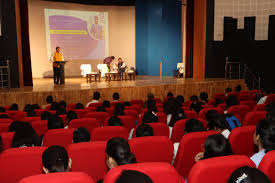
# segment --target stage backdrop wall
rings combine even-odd
[[[136,3],[136,60],[137,70],[138,74],[145,75],[159,75],[160,67],[160,62],[163,61],[163,76],[169,76],[173,75],[173,70],[176,70],[177,63],[182,62],[182,47],[181,18],[181,1],[175,0],[137,0]]]
[[[131,6],[124,7],[122,6],[96,6],[76,4],[69,3],[49,2],[38,0],[28,0],[29,4],[30,48],[31,46],[32,71],[34,79],[35,78],[47,77],[52,75],[52,64],[49,62],[47,52],[44,9],[46,8],[51,9],[73,10],[82,11],[87,11],[108,12],[109,30],[109,55],[114,55],[116,58],[121,57],[124,59],[128,67],[135,67],[135,7]],[[88,61],[80,60],[75,60],[66,64],[66,76],[80,76],[80,64],[92,64],[92,68],[96,68],[96,64],[104,62],[101,60],[92,60]]]

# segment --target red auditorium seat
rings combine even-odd
[[[86,174],[81,172],[67,172],[65,173],[56,173],[37,175],[33,176],[22,179],[19,183],[59,183],[95,183],[93,179]]]
[[[159,162],[172,163],[173,155],[173,150],[174,150],[172,141],[167,137],[161,136],[152,136],[150,137],[144,137],[134,138],[129,141],[129,143],[131,150],[135,156],[137,160],[137,162],[141,163],[146,162]]]
[[[184,180],[177,172],[172,166],[166,163],[139,163],[137,164],[133,164],[125,165],[114,168],[109,171],[104,179],[104,183],[115,183],[117,179],[121,174],[123,170],[133,170],[141,172],[147,175],[151,178],[154,183],[184,183]]]
[[[187,118],[197,118],[198,116],[196,112],[192,110],[184,110],[185,115],[186,113]]]
[[[10,125],[13,121],[10,119],[0,119],[0,133],[3,132],[9,132],[9,127]]]
[[[114,114],[114,108],[112,107],[108,108],[105,108],[106,112],[111,116],[115,115]]]
[[[203,151],[201,145],[204,144],[206,139],[209,135],[218,134],[218,132],[214,131],[210,131],[206,132],[196,132],[187,134],[182,137],[174,163],[174,166],[177,170],[183,177],[187,177],[189,173],[190,170],[195,163],[195,157],[198,153]]]
[[[124,110],[124,114],[127,115],[129,115],[133,117],[135,121],[136,120],[139,118],[139,112],[138,114],[137,110],[132,110],[128,109],[130,110]]]
[[[266,111],[266,104],[257,104],[256,106],[255,104],[253,111]]]
[[[0,154],[0,179],[1,183],[16,183],[23,178],[34,175],[42,174],[43,173],[42,168],[42,155],[43,153],[46,149],[46,147],[29,147],[27,148],[18,148],[8,149],[4,151]]]
[[[227,97],[226,98],[225,93],[216,93],[213,98],[214,100],[219,99],[223,101],[226,101]]]
[[[7,113],[9,117],[10,118],[14,121],[18,121],[23,118],[26,117],[26,112],[18,111],[7,111]]]
[[[41,117],[25,117],[23,118],[19,121],[26,122],[37,121],[41,119]]]
[[[127,128],[119,126],[107,126],[103,127],[95,128],[95,129],[91,131],[91,141],[107,141],[112,138],[115,137],[120,137],[126,140],[128,140],[129,134],[129,132]]]
[[[95,128],[99,127],[100,125],[100,123],[94,118],[81,118],[79,119],[75,119],[71,120],[68,126],[69,128],[73,128],[76,129],[81,127],[85,127],[86,128],[90,131],[91,131]]]
[[[247,113],[251,111],[249,106],[245,105],[237,105],[235,106],[231,106],[227,111],[228,115],[230,113],[234,114],[234,115],[239,117],[240,122],[244,122],[243,121]]]
[[[106,142],[89,142],[87,143],[82,143],[72,144],[67,147],[68,152],[69,156],[72,160],[72,165],[71,170],[74,172],[84,172],[88,174],[90,176],[96,181],[104,178],[104,176],[107,172],[106,157],[105,148],[106,150]]]
[[[86,109],[74,109],[73,112],[74,110],[77,114],[78,118],[84,118],[87,113],[92,112],[90,110]]]
[[[137,104],[142,105],[144,105],[144,101],[142,100],[132,100],[130,101],[131,105]]]
[[[96,108],[103,105],[102,103],[93,103],[89,104],[88,108],[89,106],[89,108],[92,107],[96,107]]]
[[[162,103],[161,99],[159,98],[154,98],[153,100],[157,103]]]
[[[122,116],[118,116],[119,119],[120,117],[121,123],[122,121],[124,127],[128,129],[129,131],[134,128],[135,128],[135,121],[133,117],[131,116],[126,115]],[[107,118],[104,123],[104,126],[108,126],[108,122],[109,118]]]
[[[241,93],[237,92],[230,92],[226,95],[229,96],[236,96],[239,100],[239,94]]]
[[[164,136],[169,137],[170,133],[168,125],[161,123],[148,123],[148,125],[150,125],[153,129],[154,136]],[[138,126],[134,129],[133,133],[133,137],[135,137],[136,128],[138,127]]]
[[[201,110],[199,114],[199,118],[204,119],[205,121],[206,117],[206,113],[211,110],[215,110],[220,114],[224,114],[224,112],[221,108],[215,107],[217,108],[205,108]]]
[[[197,162],[192,168],[188,177],[188,183],[226,183],[233,172],[237,169],[244,166],[247,166],[255,168],[255,165],[248,157],[244,156],[225,156],[223,157],[211,158]]]
[[[255,111],[247,113],[244,119],[242,124],[245,126],[246,125],[257,125],[258,122],[265,119],[266,117],[267,112],[265,111]]]
[[[252,97],[253,93],[252,93],[248,91],[241,91],[239,94],[239,101],[243,101],[250,100]]]
[[[34,110],[37,116],[41,116],[44,111],[43,109],[36,109]]]
[[[96,112],[97,108],[98,107],[89,107],[87,108],[84,109],[89,111],[87,112]]]
[[[40,120],[38,121],[32,121],[31,124],[34,129],[39,136],[44,135],[48,130],[48,121],[46,120]]]
[[[218,108],[220,108],[224,111],[226,111],[226,104],[220,104],[219,103]]]
[[[272,95],[268,95],[268,97],[266,99],[265,104],[275,103],[275,94],[270,94]]]
[[[98,122],[100,122],[101,125],[103,125],[105,120],[109,117],[110,117],[108,113],[106,112],[91,112],[87,113],[85,117],[88,118],[96,118]]]
[[[230,134],[228,139],[229,139],[233,152],[233,154],[238,155],[245,155],[249,157],[251,157],[255,152],[255,147],[254,143],[253,138],[256,128],[256,126],[242,126],[244,127],[239,127],[234,129]]]
[[[116,104],[120,103],[123,104],[125,102],[121,101],[112,101],[114,102],[110,102],[111,107],[115,107],[116,105]]]
[[[256,104],[256,102],[252,100],[246,100],[244,101],[240,101],[240,105],[246,105],[250,107],[250,111],[252,111],[254,108]]]
[[[14,135],[14,132],[8,132],[4,133],[1,133],[0,135],[2,139],[3,145],[3,149],[6,149],[11,148]]]
[[[49,147],[50,146],[55,145],[59,145],[65,147],[72,143],[74,129],[54,129],[52,130],[48,130],[45,134],[44,138],[43,139],[43,146]]]
[[[66,119],[67,115],[66,114],[64,115],[60,115],[58,116],[62,119],[64,126],[67,124]]]
[[[265,173],[269,178],[270,178],[271,182],[275,182],[275,173],[274,175],[275,167],[275,151],[271,151],[267,153],[261,161],[261,163],[259,165],[258,169]]]
[[[75,109],[76,105],[77,104],[69,104],[67,105],[67,109],[71,110],[69,109]]]

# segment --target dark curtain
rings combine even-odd
[[[21,20],[21,24],[22,50],[23,68],[24,86],[33,86],[32,73],[31,60],[30,49],[29,32],[29,28],[28,9],[28,0],[20,0],[20,8]]]
[[[193,76],[193,47],[194,29],[194,0],[187,0],[186,26],[186,56],[185,77],[188,78],[192,78]]]

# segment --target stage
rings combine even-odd
[[[187,99],[193,95],[199,95],[199,93],[203,91],[208,93],[210,99],[215,93],[222,92],[228,87],[234,88],[237,84],[241,84],[243,88],[247,88],[245,86],[244,80],[207,79],[200,80],[169,77],[162,77],[162,79],[158,76],[137,76],[135,81],[116,81],[106,82],[104,78],[99,82],[86,83],[86,78],[66,78],[66,85],[54,85],[52,78],[34,79],[33,80],[34,87],[28,87],[13,89],[9,92],[5,89],[0,89],[0,106],[10,105],[13,103],[17,103],[21,110],[25,104],[35,104],[44,105],[46,96],[52,95],[56,101],[64,100],[68,103],[75,103],[80,102],[84,104],[92,100],[93,91],[98,91],[102,94],[100,100],[112,100],[112,94],[116,92],[120,93],[121,100],[128,101],[134,99],[140,99],[145,100],[149,92],[154,93],[156,98],[160,98],[163,99],[169,91],[173,92],[175,96],[181,94]]]

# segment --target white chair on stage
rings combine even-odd
[[[100,72],[101,73],[101,77],[104,77],[107,72],[108,74],[108,69],[107,64],[99,64],[98,63],[97,68]]]
[[[91,74],[92,68],[91,69],[91,64],[81,64],[80,68],[81,70],[81,76],[86,77],[87,74]]]
[[[178,63],[177,65],[178,73],[178,77],[182,76],[183,78],[184,76],[184,64],[182,63]]]

